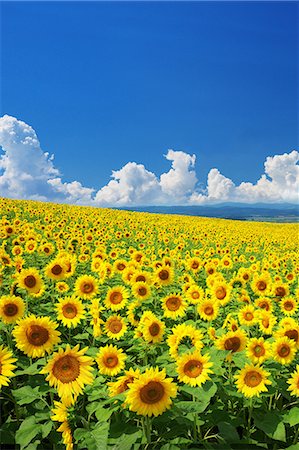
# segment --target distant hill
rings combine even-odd
[[[223,203],[206,206],[138,206],[115,208],[126,210],[144,212],[166,214],[172,214],[208,217],[223,218],[236,220],[286,222],[299,222],[299,205],[289,204],[251,204]]]

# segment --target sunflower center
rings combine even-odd
[[[63,270],[61,266],[58,264],[56,264],[52,267],[51,272],[55,275],[59,275],[61,274]]]
[[[83,293],[84,293],[88,294],[92,292],[94,288],[93,284],[88,282],[86,282],[82,285],[82,289]]]
[[[139,295],[144,296],[146,295],[147,291],[148,290],[144,287],[139,287],[138,290]]]
[[[4,315],[11,317],[17,314],[18,310],[18,309],[17,305],[13,303],[9,303],[4,306]]]
[[[267,311],[269,311],[270,308],[268,303],[266,302],[262,302],[259,304],[260,308],[265,309]]]
[[[234,352],[238,351],[241,345],[241,342],[239,337],[235,336],[227,339],[226,340],[224,344],[225,350],[228,350]]]
[[[258,386],[261,382],[262,381],[262,377],[260,373],[256,371],[249,371],[245,376],[244,381],[246,385],[250,387],[254,387]]]
[[[110,296],[110,300],[112,304],[117,304],[121,303],[121,302],[123,299],[123,297],[121,293],[119,292],[113,292]]]
[[[158,335],[160,331],[160,327],[158,323],[155,322],[150,325],[149,330],[151,336],[156,336]]]
[[[184,365],[184,369],[183,370],[186,375],[191,378],[195,378],[199,376],[201,374],[203,367],[201,362],[197,360],[194,359],[189,361]]]
[[[211,276],[214,272],[214,269],[212,268],[208,269],[209,276],[210,274]]]
[[[136,278],[136,282],[145,282],[146,280],[144,275],[138,275]]]
[[[193,291],[191,295],[193,299],[198,299],[200,296],[198,292],[194,291],[194,293]]]
[[[221,286],[216,289],[216,296],[219,300],[223,300],[224,299],[226,295],[226,291],[224,287],[222,286]]]
[[[265,282],[261,280],[259,282],[258,280],[257,286],[258,290],[263,291],[265,290],[267,286]]]
[[[283,357],[287,357],[290,353],[290,347],[286,345],[282,345],[278,351],[279,356]]]
[[[123,382],[125,383],[123,383],[121,389],[122,387],[122,391],[119,393],[121,393],[127,390],[129,387],[128,385],[133,382],[135,378],[132,375],[131,377],[127,377],[129,378]]]
[[[288,330],[283,334],[286,336],[290,339],[295,340],[293,341],[298,342],[299,338],[299,334],[297,330],[293,329],[289,330]]]
[[[212,306],[208,305],[210,306],[206,306],[204,309],[204,313],[209,316],[213,314],[214,310]]]
[[[49,337],[49,333],[47,329],[42,326],[38,325],[30,325],[26,331],[26,335],[28,340],[31,345],[37,346],[41,346],[45,344],[48,341]]]
[[[36,284],[37,283],[36,279],[33,275],[29,275],[25,277],[24,282],[25,286],[29,288],[33,288]]]
[[[157,403],[163,398],[165,390],[163,386],[160,382],[156,381],[151,381],[140,389],[140,398],[142,402],[148,404],[152,404]]]
[[[245,315],[245,320],[250,321],[252,320],[254,316],[253,315],[251,312],[246,312]]]
[[[289,301],[288,301],[284,303],[284,309],[287,311],[291,311],[293,308],[293,303]]]
[[[253,350],[253,351],[255,355],[255,356],[259,357],[264,355],[265,354],[265,350],[263,346],[259,345],[256,345]]]
[[[181,305],[181,302],[179,298],[175,297],[171,297],[167,299],[166,304],[167,308],[171,311],[175,311],[179,309]]]
[[[191,264],[192,269],[197,269],[199,267],[199,263],[195,261],[193,261],[192,266]]]
[[[104,360],[104,362],[105,366],[109,368],[113,368],[117,366],[118,362],[118,357],[115,355],[108,355]]]
[[[77,314],[77,310],[76,306],[70,303],[66,303],[62,308],[62,310],[64,317],[71,319],[75,317]]]
[[[126,266],[122,263],[120,263],[120,265],[119,263],[117,267],[118,269],[119,270],[121,271],[124,270]]]
[[[246,273],[244,275],[243,273],[243,278],[246,282],[249,278],[249,275]]]
[[[77,379],[80,373],[80,364],[77,358],[71,355],[66,355],[57,360],[54,365],[52,370],[54,375],[57,379],[63,383],[69,383]]]
[[[116,320],[111,320],[108,325],[109,330],[113,333],[116,334],[120,332],[123,326],[120,320],[114,319]]]
[[[268,328],[270,324],[269,319],[263,319],[262,321],[262,325],[266,328]]]
[[[159,278],[164,281],[168,279],[169,277],[169,273],[168,271],[163,269],[163,271],[162,269],[159,273]]]
[[[276,288],[275,292],[276,296],[283,297],[286,295],[286,292],[284,287],[282,286],[280,286]]]

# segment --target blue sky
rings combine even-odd
[[[163,157],[170,148],[196,155],[196,172],[200,182],[205,183],[209,170],[214,167],[236,184],[242,181],[256,182],[263,171],[265,157],[289,152],[298,147],[297,124],[298,89],[296,80],[298,57],[296,38],[297,3],[291,2],[109,2],[2,2],[2,114],[8,114],[31,125],[36,131],[43,150],[55,154],[55,163],[66,181],[79,180],[84,186],[100,188],[109,181],[112,169],[119,169],[130,161],[144,164],[147,169],[158,176],[169,169],[169,162]]]

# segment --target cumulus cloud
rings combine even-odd
[[[61,173],[54,165],[54,157],[42,150],[36,134],[32,127],[13,117],[6,115],[0,118],[0,145],[2,149],[0,156],[0,195],[6,197],[62,202],[99,206],[161,205],[200,204],[220,203],[225,201],[250,203],[259,202],[298,202],[299,182],[299,153],[295,150],[289,153],[267,157],[264,166],[264,172],[256,183],[244,182],[237,186],[233,181],[225,176],[216,168],[212,168],[208,175],[205,189],[200,189],[195,171],[196,156],[188,154],[183,151],[168,150],[165,158],[172,163],[169,171],[158,176],[146,169],[144,165],[136,162],[129,162],[118,170],[112,170],[111,179],[108,184],[97,190],[84,186],[78,181],[64,182]]]

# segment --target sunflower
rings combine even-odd
[[[65,351],[61,348],[55,353],[51,357],[47,364],[41,371],[42,374],[47,374],[46,381],[48,381],[51,386],[56,388],[62,400],[62,402],[68,405],[74,403],[78,395],[83,392],[84,385],[92,384],[93,381],[92,370],[93,359],[85,355],[88,348],[87,347],[79,351],[79,344],[72,349],[67,343]]]
[[[248,340],[247,346],[246,353],[249,359],[255,364],[260,364],[271,357],[271,344],[268,342],[263,339],[265,338],[252,338]]]
[[[230,300],[231,290],[232,292],[232,287],[224,282],[226,281],[216,281],[210,289],[210,291],[212,298],[213,299],[219,302],[219,304],[223,306],[227,304]]]
[[[177,388],[172,378],[166,378],[166,373],[165,369],[160,370],[157,368],[149,368],[141,375],[131,383],[127,391],[126,400],[130,410],[135,412],[140,415],[147,416],[157,416],[161,414],[171,407],[172,402],[172,398],[175,398],[177,393]]]
[[[146,311],[141,318],[140,323],[138,327],[138,331],[141,331],[143,337],[146,342],[151,343],[157,343],[162,341],[165,329],[165,324],[154,315],[153,313]]]
[[[76,327],[85,316],[85,310],[83,305],[81,301],[74,296],[66,297],[62,299],[55,305],[57,313],[58,320],[62,321],[63,325],[69,328]]]
[[[51,353],[55,345],[60,342],[60,332],[56,330],[59,325],[48,317],[38,317],[31,315],[19,320],[12,333],[16,341],[16,346],[24,353],[28,356],[33,358],[42,357],[47,353]]]
[[[207,299],[200,302],[197,307],[197,310],[201,319],[205,320],[210,321],[214,320],[218,315],[219,311],[219,306],[218,302],[213,301],[209,299]]]
[[[255,274],[251,283],[251,287],[254,293],[259,296],[265,296],[270,295],[272,287],[272,281],[269,273],[268,272],[264,272],[264,273],[259,275]]]
[[[50,411],[54,414],[51,416],[51,420],[61,422],[61,424],[57,430],[58,431],[62,433],[62,436],[63,442],[66,446],[66,450],[73,450],[74,447],[71,429],[69,423],[69,419],[68,421],[69,415],[68,406],[65,404],[61,402],[54,401],[54,408]]]
[[[60,281],[61,282],[57,282],[55,287],[57,292],[62,293],[67,292],[69,290],[69,286],[66,282]]]
[[[98,290],[98,284],[96,278],[91,275],[82,275],[76,280],[75,285],[75,294],[84,299],[90,299],[94,297],[97,294]]]
[[[299,325],[296,323],[290,323],[290,324],[282,326],[277,330],[275,334],[275,338],[283,337],[287,337],[295,342],[297,350],[298,348],[299,350]]]
[[[110,344],[100,348],[100,349],[96,357],[96,359],[99,369],[100,373],[105,375],[114,376],[123,370],[125,366],[126,354],[124,354],[122,349],[118,349],[117,347]]]
[[[150,286],[151,282],[151,274],[145,271],[139,270],[135,270],[131,278],[130,279],[130,284],[132,284],[133,286],[134,283],[143,282]]]
[[[105,308],[99,306],[99,300],[97,299],[93,299],[92,301],[91,299],[91,303],[89,306],[89,311],[92,317],[91,325],[93,326],[93,334],[94,338],[98,337],[102,334],[101,325],[104,322],[101,318],[101,313],[104,309]]]
[[[17,367],[13,363],[18,360],[17,359],[13,357],[13,354],[10,349],[2,345],[0,345],[0,389],[2,386],[6,386],[8,385],[10,381],[10,377],[14,376],[13,370]]]
[[[116,273],[122,273],[126,268],[128,264],[128,262],[126,260],[122,259],[116,259],[118,260],[114,261],[113,268]]]
[[[200,287],[195,284],[191,284],[187,291],[186,292],[186,297],[191,304],[197,304],[204,299],[205,295],[204,290]]]
[[[274,327],[277,321],[276,317],[272,314],[267,312],[268,311],[260,310],[258,314],[258,324],[260,329],[264,334],[271,335]]]
[[[188,353],[178,358],[176,362],[179,381],[183,382],[192,386],[201,386],[206,380],[210,379],[209,374],[213,371],[209,369],[213,364],[209,360],[209,355],[201,355],[199,351],[195,351],[192,353]]]
[[[273,304],[271,299],[266,297],[259,297],[255,300],[254,304],[256,307],[264,310],[270,312],[272,312],[273,308]]]
[[[278,299],[280,300],[281,299],[289,295],[290,292],[288,284],[284,283],[282,283],[278,281],[279,282],[275,282],[272,287],[272,295]]]
[[[216,347],[219,349],[224,350],[231,351],[231,353],[239,352],[245,349],[246,345],[247,337],[244,331],[240,329],[236,330],[238,331],[230,331],[224,335],[219,338],[216,342]]]
[[[0,317],[3,322],[7,324],[13,323],[23,317],[25,309],[25,304],[22,298],[18,296],[10,295],[12,296],[2,296],[0,299]]]
[[[116,311],[120,310],[124,308],[127,302],[129,295],[128,291],[122,286],[117,286],[109,288],[105,300],[105,304],[107,308],[113,310],[111,311]]]
[[[251,326],[255,324],[257,320],[257,313],[255,309],[252,305],[248,305],[242,308],[241,308],[238,314],[238,318],[241,325],[244,325]]]
[[[171,294],[166,297],[162,299],[162,307],[164,311],[164,317],[174,319],[174,320],[185,315],[187,306],[185,301],[181,295],[177,294]]]
[[[132,293],[136,299],[145,300],[149,298],[151,294],[151,290],[149,285],[145,282],[141,281],[139,282],[135,282],[132,286]]]
[[[57,281],[61,280],[66,277],[65,276],[67,269],[67,267],[65,263],[62,259],[55,259],[48,264],[45,269],[45,275],[49,278],[55,281]]]
[[[265,370],[259,366],[255,366],[251,364],[246,364],[244,368],[236,375],[234,376],[236,380],[236,384],[239,392],[243,393],[245,397],[251,398],[251,397],[255,396],[259,397],[260,393],[268,390],[266,386],[273,383],[268,379],[270,373]]]
[[[25,289],[28,293],[33,294],[37,294],[42,290],[43,284],[42,280],[39,273],[36,269],[32,268],[28,268],[30,269],[22,269],[18,276],[18,281],[19,287]]]
[[[288,390],[292,393],[290,394],[299,397],[299,365],[297,365],[296,368],[296,370],[292,373],[290,377],[287,381],[288,385],[289,383],[290,385],[288,388]]]
[[[117,315],[113,315],[108,318],[104,324],[104,328],[107,335],[110,338],[119,340],[125,334],[127,330],[127,326],[124,319],[121,316]]]
[[[272,345],[272,353],[274,360],[284,365],[286,365],[292,363],[296,353],[296,345],[294,341],[285,336],[285,337],[278,338]]]
[[[203,346],[203,341],[202,343],[203,335],[200,330],[196,329],[191,325],[180,324],[173,328],[172,329],[172,335],[168,336],[167,343],[168,343],[170,356],[175,359],[180,356],[179,352],[180,348],[179,348],[181,344],[188,344],[192,349],[200,350]]]
[[[140,371],[137,367],[137,369],[130,368],[129,370],[125,371],[125,375],[119,377],[116,381],[108,383],[108,388],[110,397],[113,397],[122,393],[128,390],[130,385],[134,380],[140,376]]]
[[[279,304],[280,308],[284,315],[291,316],[295,314],[298,308],[298,303],[296,299],[291,297],[284,297],[280,302]]]
[[[168,285],[172,283],[174,278],[174,273],[173,268],[172,268],[167,265],[161,265],[163,266],[157,268],[155,271],[155,282],[160,286],[164,286]]]
[[[197,257],[192,257],[186,261],[186,268],[187,270],[191,270],[194,273],[196,273],[201,270],[202,266],[202,261]]]

